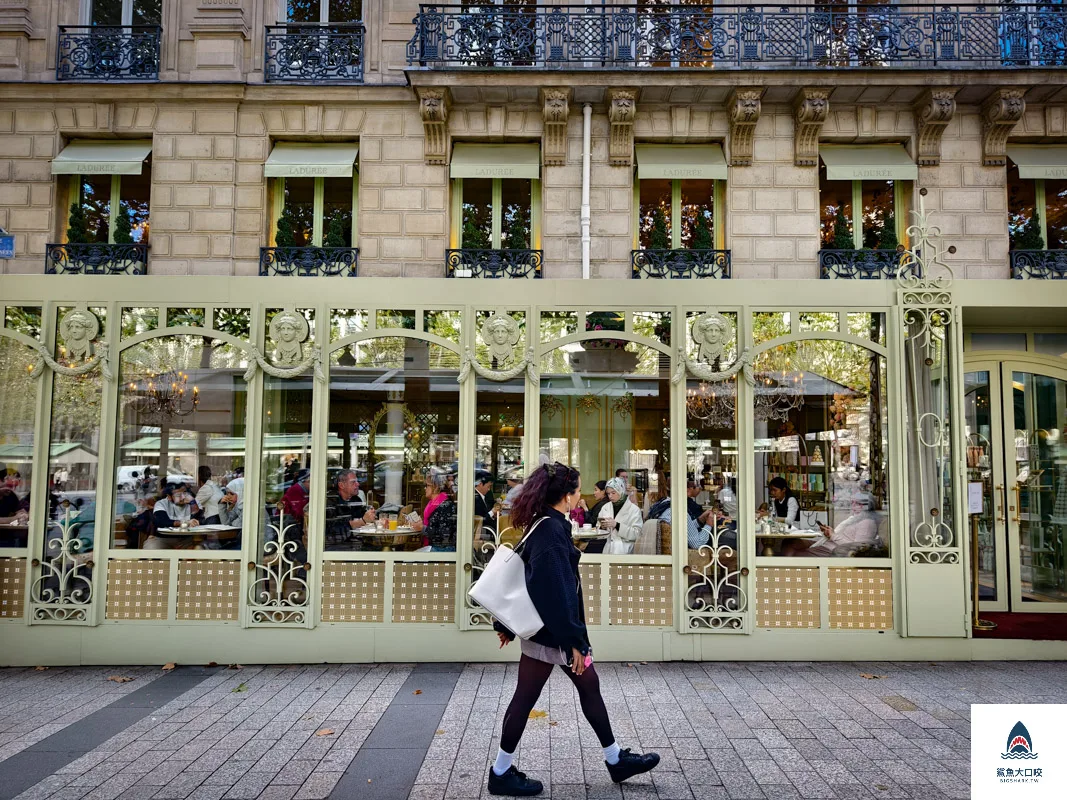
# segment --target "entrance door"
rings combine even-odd
[[[1067,441],[1067,371],[1020,362],[974,362],[967,366],[965,408],[968,482],[981,483],[982,513],[970,518],[977,525],[980,611],[1067,612]]]

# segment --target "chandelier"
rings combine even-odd
[[[755,378],[754,405],[754,421],[786,421],[790,413],[803,405],[803,372],[791,372],[784,369],[780,371],[758,373]],[[736,377],[726,381],[715,383],[701,381],[699,385],[687,392],[686,406],[688,415],[713,428],[732,428],[737,422],[737,394]]]
[[[129,385],[130,391],[139,395],[132,405],[142,415],[162,419],[187,416],[195,411],[200,401],[198,386],[188,387],[188,374],[179,370],[171,370],[161,374],[149,373],[138,383],[134,382]]]

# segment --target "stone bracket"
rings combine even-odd
[[[30,4],[30,0],[8,0],[8,2],[0,4],[0,34],[10,34],[22,35],[28,38],[34,38],[34,28]]]
[[[795,117],[794,162],[796,166],[818,166],[819,158],[819,136],[823,125],[828,117],[829,107],[829,89],[805,87],[801,89],[794,107]]]
[[[567,135],[571,89],[542,89],[544,125],[541,150],[543,166],[565,166],[567,161]]]
[[[632,167],[634,160],[634,121],[636,113],[637,90],[632,88],[611,88],[607,93],[610,128],[609,151],[609,163],[613,166],[621,166]]]
[[[1009,135],[1016,124],[1022,117],[1025,110],[1024,90],[1017,88],[1002,88],[997,90],[982,104],[981,113],[983,128],[983,165],[988,166],[1002,166],[1006,164],[1006,146]]]
[[[729,165],[734,166],[750,166],[753,158],[753,145],[755,129],[761,113],[761,98],[764,91],[761,87],[734,89],[727,104],[730,121],[730,154]]]
[[[958,87],[927,89],[914,106],[914,111],[917,134],[917,165],[922,166],[939,166],[941,158],[941,141],[944,130],[953,117],[956,108],[955,95],[959,91]]]
[[[194,17],[188,24],[188,29],[195,35],[228,35],[238,34],[247,41],[250,31],[245,16],[243,0],[198,0]]]
[[[450,155],[448,129],[448,115],[451,101],[449,89],[445,88],[423,88],[418,90],[420,115],[424,125],[424,156],[426,165],[448,165]]]

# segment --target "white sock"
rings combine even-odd
[[[619,761],[620,749],[616,741],[607,747],[603,748],[604,756],[605,761],[610,765],[616,765]]]
[[[497,776],[501,776],[511,767],[514,754],[505,752],[502,749],[498,749],[498,754],[495,762],[493,766],[493,771]]]

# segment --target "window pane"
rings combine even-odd
[[[149,206],[151,187],[151,167],[147,164],[140,175],[122,175],[120,185],[120,208],[122,212],[126,213],[130,221],[131,235],[134,243],[149,242]]]
[[[1034,180],[1020,178],[1018,168],[1014,163],[1009,161],[1007,171],[1008,225],[1011,249],[1039,249],[1040,247],[1033,239],[1032,232],[1026,232],[1026,225],[1034,215],[1036,200],[1036,188]]]
[[[32,351],[23,345],[4,336],[0,340],[0,384],[5,388],[0,394],[0,547],[26,547],[28,539],[28,518],[34,446],[34,430],[37,380],[28,375],[33,362]]]
[[[162,0],[133,0],[132,25],[161,25],[161,10]]]
[[[287,20],[291,22],[309,22],[316,23],[320,21],[320,4],[322,0],[288,0],[287,5]]]
[[[896,245],[894,203],[894,182],[864,180],[862,184],[863,212],[863,247],[869,249],[895,249]]]
[[[284,189],[284,209],[283,213],[289,217],[293,235],[293,246],[306,246],[312,243],[314,215],[314,178],[286,178]]]
[[[463,210],[461,238],[461,247],[468,249],[490,249],[492,241],[492,179],[464,179],[462,188],[463,196]]]
[[[713,215],[714,205],[714,180],[682,180],[681,185],[681,204],[682,220],[681,243],[683,247],[693,249],[715,249]]]
[[[107,243],[109,239],[111,188],[111,175],[95,175],[93,176],[81,176],[79,189],[81,206],[84,214],[87,239],[90,243]]]
[[[820,165],[820,233],[822,247],[828,249],[853,249],[852,232],[852,185],[850,181],[831,181],[827,179],[825,165]]]
[[[90,22],[92,25],[113,26],[117,26],[122,24],[122,0],[93,0]]]
[[[671,249],[672,229],[671,210],[672,184],[671,180],[641,180],[639,184],[640,201],[639,212],[639,244],[642,249]]]
[[[510,525],[509,514],[503,512],[504,499],[513,487],[520,485],[516,480],[524,477],[526,470],[523,462],[525,382],[523,378],[502,382],[489,381],[479,376],[477,386],[474,509],[473,563],[477,568],[475,579],[488,562],[496,545],[502,542],[517,544],[519,532]]]
[[[334,22],[353,22],[360,21],[362,17],[362,4],[361,0],[328,0],[329,6],[329,21]]]
[[[1067,180],[1045,180],[1046,199],[1047,249],[1054,250],[1067,249]]]
[[[352,211],[353,178],[327,177],[324,181],[323,242],[324,246],[347,247],[352,246]]]
[[[501,181],[502,189],[502,222],[501,249],[526,249],[531,247],[531,200],[532,182],[527,179],[505,179]]]

